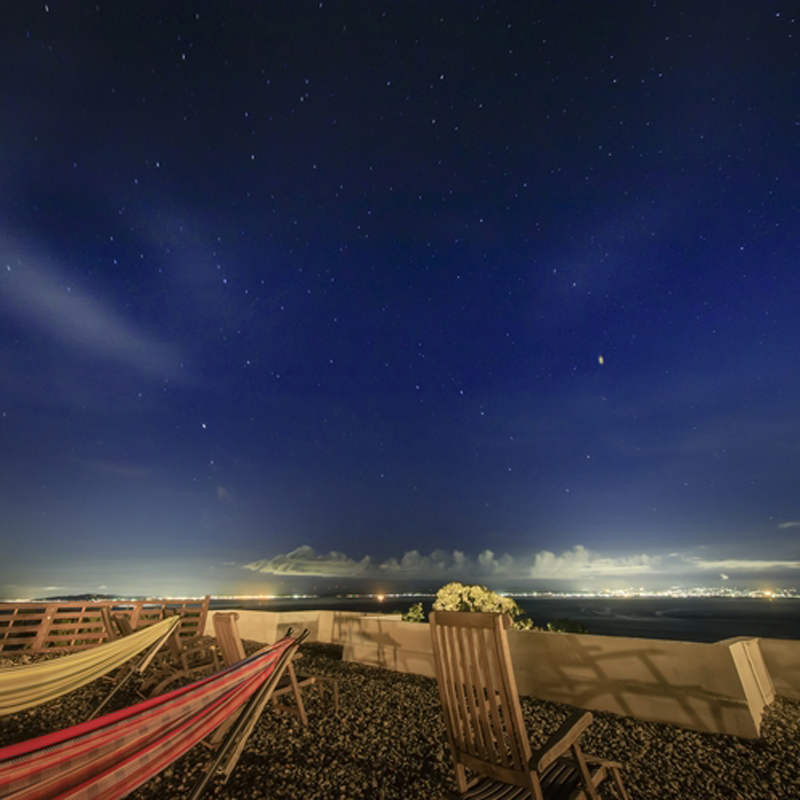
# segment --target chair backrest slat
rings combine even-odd
[[[212,618],[215,635],[225,666],[230,667],[243,660],[246,656],[238,628],[238,622],[239,614],[235,612],[216,612]]]
[[[532,752],[525,727],[505,632],[510,622],[506,615],[456,612],[433,612],[430,617],[434,657],[448,736],[455,762],[515,785],[529,787],[534,796],[538,796],[538,784],[529,767]]]
[[[470,700],[473,702],[478,722],[475,732],[475,739],[479,744],[476,754],[485,759],[494,761],[502,760],[501,752],[494,731],[498,720],[493,696],[489,693],[488,698],[486,690],[488,676],[487,671],[488,664],[483,642],[477,641],[481,638],[482,630],[467,629],[461,632],[466,641],[466,657],[472,685],[468,688]]]

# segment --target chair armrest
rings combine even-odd
[[[193,661],[211,658],[216,672],[219,669],[216,646],[212,644],[204,642],[195,642],[181,643],[180,660],[185,671],[191,669]]]
[[[583,732],[591,723],[593,719],[591,712],[578,710],[570,715],[565,721],[548,739],[541,747],[533,751],[530,766],[534,770],[542,772],[575,744]]]

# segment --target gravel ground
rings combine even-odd
[[[227,785],[215,780],[206,796],[236,800],[270,797],[297,800],[357,800],[432,800],[453,786],[450,757],[443,740],[444,732],[435,680],[341,662],[341,648],[306,643],[303,647],[302,672],[340,677],[340,714],[334,716],[330,696],[313,687],[303,692],[310,725],[304,729],[293,715],[265,712]],[[599,712],[582,741],[585,751],[624,762],[624,779],[633,800],[676,798],[695,800],[722,798],[800,800],[800,704],[778,699],[766,712],[760,741],[697,733],[669,725],[656,724]],[[101,681],[44,706],[0,719],[0,747],[81,721],[109,689]],[[130,796],[141,800],[185,797],[210,757],[208,749],[200,745]],[[523,697],[523,710],[534,747],[542,742],[573,709],[566,706]],[[110,711],[138,700],[134,691],[127,689],[114,698]],[[603,798],[615,798],[614,786],[604,784]],[[247,642],[248,653],[258,645]]]

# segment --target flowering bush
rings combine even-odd
[[[503,596],[481,585],[464,585],[458,582],[452,582],[439,589],[433,606],[433,610],[504,613],[510,616],[513,622],[513,627],[522,630],[534,630],[535,626],[515,601],[511,598]]]
[[[401,617],[403,621],[414,622],[425,622],[425,619],[422,602],[419,602],[412,605],[407,612],[403,613]]]
[[[547,623],[547,630],[554,632],[573,633],[588,633],[588,629],[582,623],[566,618],[561,618]]]

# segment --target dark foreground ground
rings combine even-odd
[[[227,785],[217,780],[205,796],[238,800],[252,798],[410,800],[431,800],[452,786],[452,770],[445,742],[436,681],[342,662],[340,648],[311,644],[303,646],[302,671],[340,677],[341,713],[334,715],[330,696],[311,687],[303,691],[310,725],[304,729],[294,716],[266,710]],[[761,741],[696,733],[684,729],[600,713],[582,740],[585,751],[623,761],[625,781],[633,800],[739,798],[743,800],[800,799],[800,703],[778,700],[766,711]],[[103,684],[90,686],[36,709],[0,718],[0,747],[82,720],[108,689]],[[161,800],[185,797],[210,757],[209,750],[200,745],[130,796],[139,800]],[[535,747],[573,710],[569,707],[523,697],[523,711]],[[113,709],[138,700],[132,691],[115,699]],[[615,798],[614,786],[604,785],[603,797]]]

